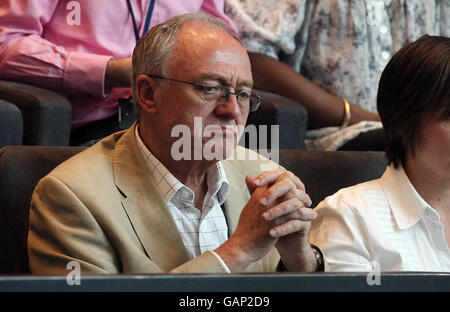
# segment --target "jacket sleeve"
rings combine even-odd
[[[59,275],[67,274],[67,264],[72,261],[80,262],[80,267],[83,274],[90,273],[94,274],[119,273],[119,262],[114,249],[100,226],[87,208],[63,182],[53,176],[47,176],[40,181],[33,194],[30,210],[28,245],[28,252],[30,269],[32,273]]]
[[[68,275],[68,264],[73,261],[80,263],[80,274],[118,274],[124,272],[122,256],[127,257],[127,262],[131,261],[133,246],[116,246],[108,239],[117,233],[107,233],[90,210],[85,205],[70,189],[67,185],[54,176],[46,176],[40,181],[33,194],[30,212],[30,220],[28,240],[28,252],[30,269],[32,273],[48,275]],[[168,273],[227,273],[226,269],[212,252],[207,252],[173,269]],[[131,273],[164,273],[162,269],[148,259],[147,264],[143,272],[128,272]],[[125,256],[119,252],[126,248]]]

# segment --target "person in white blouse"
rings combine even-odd
[[[311,235],[311,242],[320,247],[326,257],[331,271],[373,271],[376,265],[381,272],[394,271],[419,271],[450,272],[450,173],[450,38],[425,35],[396,53],[383,71],[378,88],[377,106],[386,134],[388,167],[381,178],[339,190],[336,194],[328,197],[317,206],[318,217],[314,220]]]
[[[340,0],[225,0],[225,13],[231,18],[238,29],[241,40],[249,53],[254,79],[254,87],[259,90],[270,91],[292,99],[306,107],[308,114],[308,131],[305,143],[307,149],[316,150],[375,150],[384,151],[383,133],[376,107],[376,90],[382,71],[393,54],[405,45],[416,40],[424,34],[450,37],[450,0],[360,0],[356,1]]]

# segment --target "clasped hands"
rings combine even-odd
[[[279,253],[284,264],[289,271],[314,271],[316,267],[316,261],[309,240],[309,236],[311,228],[311,221],[317,217],[317,213],[313,209],[309,208],[311,204],[311,199],[306,193],[304,185],[299,178],[289,171],[274,170],[260,174],[257,178],[249,174],[246,178],[246,183],[251,195],[249,202],[242,210],[236,230],[227,242],[220,247],[216,251],[228,265],[231,271],[243,271],[249,264],[262,258],[275,246]]]

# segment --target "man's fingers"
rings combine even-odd
[[[311,204],[311,200],[309,196],[303,190],[299,190],[291,179],[287,178],[278,181],[269,188],[265,193],[263,197],[260,202],[263,205],[267,205],[271,204],[274,200],[283,198],[283,197],[287,199],[292,198],[297,198],[305,204],[303,205],[309,207]]]
[[[288,220],[298,219],[304,221],[310,221],[314,220],[317,216],[317,212],[310,208],[304,207],[302,202],[295,198],[284,202],[268,210],[263,213],[263,217],[268,221],[276,220],[278,217],[277,224],[285,223]]]
[[[295,188],[295,186],[293,182],[289,179],[284,179],[280,181],[279,181],[273,185],[267,190],[266,191],[263,197],[261,198],[260,203],[263,205],[269,205],[275,200],[282,197],[283,196],[291,190]]]
[[[306,191],[305,185],[303,183],[297,176],[290,171],[285,171],[283,174],[293,181],[297,188],[303,191]]]
[[[285,224],[291,221],[292,220],[297,220],[305,222],[310,222],[316,218],[317,217],[317,213],[313,210],[309,208],[303,207],[302,208],[298,208],[297,210],[290,213],[286,215],[284,215],[272,221],[273,226],[271,227],[273,228],[277,226]]]
[[[290,220],[290,221],[272,228],[269,233],[271,237],[276,238],[292,234],[308,227],[310,223],[310,221]]]
[[[280,170],[276,169],[271,171],[265,172],[259,175],[255,181],[255,184],[259,186],[274,182],[279,178],[286,177],[292,180],[296,186],[298,188],[304,191],[305,191],[305,187],[303,183],[295,174],[290,171],[286,171],[282,172]]]
[[[303,191],[298,189],[293,189],[280,198],[279,197],[278,202],[282,202],[288,200],[292,198],[296,198],[302,202],[304,207],[310,207],[312,203],[312,201],[309,195]]]
[[[255,177],[251,174],[250,174],[246,176],[245,181],[247,185],[249,191],[251,195],[258,186],[255,182]]]
[[[257,186],[260,186],[275,182],[278,177],[282,174],[280,170],[275,169],[275,170],[265,172],[259,175],[254,181]]]
[[[281,216],[289,214],[295,211],[303,206],[302,202],[300,201],[296,198],[292,198],[277,205],[268,210],[263,213],[263,217],[268,221],[270,221],[280,217]]]
[[[300,179],[290,171],[286,171],[282,172],[277,169],[276,170],[265,172],[261,174],[255,179],[251,174],[246,177],[246,182],[251,194],[258,186],[269,185],[271,186],[260,203],[266,205],[272,203],[275,199],[280,198],[287,194],[286,198],[298,197],[303,202],[305,206],[309,207],[312,203],[310,197],[306,193],[304,185]]]
[[[270,221],[295,211],[300,208],[302,204],[298,199],[294,198],[292,198],[279,204],[268,210],[263,213],[263,217],[268,221]]]

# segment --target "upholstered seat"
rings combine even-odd
[[[19,108],[23,116],[23,145],[40,145],[63,146],[69,145],[71,128],[72,109],[70,101],[62,95],[49,90],[34,86],[17,82],[0,80],[0,99],[10,102]],[[260,125],[266,125],[268,129],[268,136],[270,136],[271,125],[279,125],[279,149],[304,149],[304,139],[307,127],[307,113],[305,107],[292,100],[272,93],[260,91],[264,99],[258,111],[250,114],[246,125],[255,125],[258,130]],[[271,147],[270,142],[267,148]]]
[[[0,81],[0,98],[13,104],[19,108],[23,117],[23,145],[44,145],[61,146],[68,145],[71,126],[72,111],[70,103],[66,98],[54,92],[41,88],[30,85],[9,81]]]
[[[11,103],[1,100],[0,101],[0,148],[9,145],[18,145],[22,144],[23,132],[23,120],[22,115],[20,111],[16,106]]]
[[[29,205],[32,193],[38,181],[60,163],[84,149],[80,147],[8,146],[0,150],[0,274],[28,273],[27,244]],[[380,177],[386,167],[386,161],[383,153],[379,152],[313,152],[302,150],[280,150],[280,164],[293,172],[302,179],[315,205],[326,196],[330,195],[339,189],[350,185]]]

